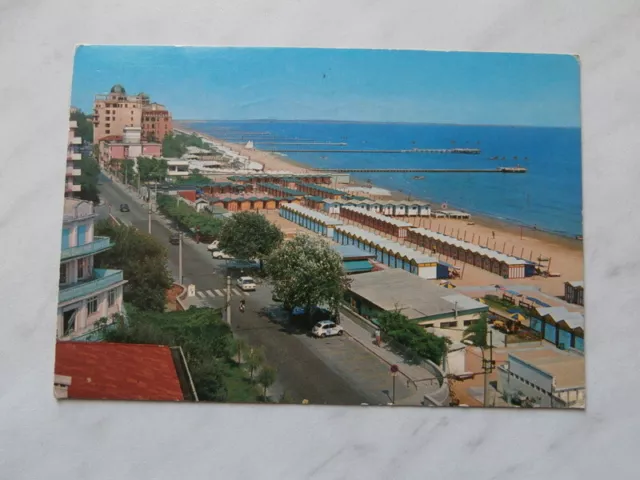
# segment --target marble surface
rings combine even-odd
[[[637,185],[640,177],[638,101],[640,4],[636,1],[541,1],[494,0],[455,2],[429,1],[243,1],[123,2],[5,0],[0,2],[0,146],[0,293],[0,478],[13,480],[53,478],[80,479],[339,479],[343,478],[418,479],[431,478],[518,479],[639,478],[634,459],[640,441],[637,385],[639,358],[637,351],[639,204]],[[290,406],[274,407],[152,404],[140,403],[56,403],[52,396],[56,287],[66,134],[73,51],[74,43],[98,43],[318,46],[579,53],[583,77],[584,192],[588,341],[588,402],[586,411],[551,411],[349,408]]]

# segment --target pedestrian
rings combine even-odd
[[[492,238],[495,239],[495,231],[492,231]]]
[[[375,333],[375,337],[376,345],[379,346],[380,346],[381,342],[381,333],[379,329],[376,329]]]

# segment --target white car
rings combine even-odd
[[[321,338],[338,335],[340,336],[344,334],[344,330],[341,326],[330,320],[324,320],[319,322],[313,327],[312,331],[312,335],[318,338]]]
[[[219,243],[220,242],[216,240],[207,246],[207,249],[212,252],[218,250]]]
[[[255,291],[256,289],[256,285],[254,280],[252,277],[248,277],[244,276],[246,277],[241,277],[237,279],[236,283],[238,287],[239,288],[243,291]]]
[[[234,258],[230,255],[220,250],[216,250],[212,252],[212,257],[215,259],[223,259],[227,260],[232,259]]]

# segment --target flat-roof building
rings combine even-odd
[[[361,315],[370,319],[375,323],[378,316],[383,312],[398,311],[412,321],[426,327],[457,329],[450,331],[452,339],[460,340],[461,330],[477,321],[481,313],[489,311],[487,305],[459,293],[453,293],[448,289],[433,284],[426,280],[399,269],[388,269],[354,276],[347,295],[352,308]]]
[[[497,367],[498,375],[498,389],[510,402],[517,398],[520,402],[527,400],[535,406],[543,407],[568,408],[583,408],[585,400],[585,377],[586,373],[584,356],[573,352],[568,352],[546,347],[517,349],[508,354],[507,362]]]

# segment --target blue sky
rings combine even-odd
[[[122,84],[128,93],[147,92],[154,101],[166,105],[176,119],[246,120],[252,119],[302,120],[309,119],[355,121],[549,126],[580,127],[579,61],[571,55],[510,54],[385,50],[362,50],[250,48],[83,46],[76,49],[71,104],[91,112],[94,93],[107,93],[114,84]]]

